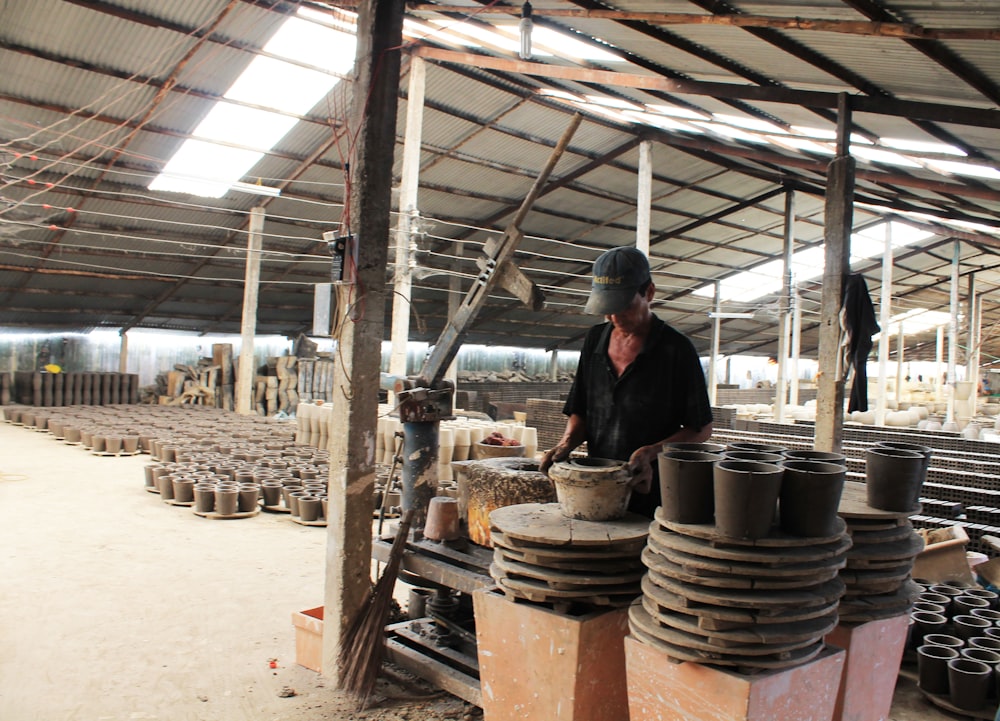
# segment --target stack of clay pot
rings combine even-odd
[[[981,588],[961,588],[946,584],[921,583],[921,591],[912,613],[910,647],[916,651],[918,664],[918,685],[928,698],[936,704],[951,711],[980,718],[992,718],[996,703],[997,678],[1000,674],[996,669],[1000,666],[1000,610],[997,593]]]
[[[844,523],[837,514],[846,468],[825,458],[785,456],[785,449],[772,445],[735,443],[727,447],[716,444],[680,444],[666,448],[659,458],[662,505],[657,511],[642,558],[648,572],[642,581],[642,601],[630,608],[630,628],[634,637],[678,659],[751,670],[790,667],[813,658],[823,649],[823,637],[838,624],[838,604],[845,587],[839,576],[851,543]]]
[[[930,449],[919,445],[886,441],[866,450],[866,484],[851,482],[846,484],[839,515],[846,521],[853,545],[847,556],[847,564],[840,576],[847,586],[840,610],[843,622],[861,623],[899,616],[908,612],[920,589],[910,578],[916,556],[923,550],[924,542],[912,527],[909,516],[919,511],[920,490],[925,479],[930,459]]]

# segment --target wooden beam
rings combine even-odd
[[[926,40],[1000,40],[1000,28],[928,28],[914,23],[874,22],[751,15],[709,15],[701,14],[582,9],[544,8],[535,10],[534,17],[541,18],[598,19],[645,22],[657,25],[709,25],[745,28],[765,28],[838,33],[862,36]],[[520,16],[521,6],[488,5],[483,7],[410,2],[407,8],[412,12],[456,13],[468,16],[499,14]]]
[[[581,82],[682,94],[703,95],[713,97],[799,105],[812,108],[836,108],[838,101],[838,93],[724,83],[674,80],[654,75],[638,75],[578,67],[548,65],[541,63],[488,56],[474,53],[418,46],[410,50],[411,54],[431,60],[453,63],[493,70]],[[858,96],[850,96],[848,106],[852,111],[909,118],[915,118],[981,127],[1000,128],[1000,114],[988,109],[892,99]]]

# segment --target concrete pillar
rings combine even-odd
[[[256,365],[254,358],[254,339],[256,327],[262,241],[265,212],[264,207],[253,207],[251,211],[249,226],[241,330],[241,348],[239,356],[236,389],[236,412],[242,415],[251,415],[256,413],[253,402]]]
[[[719,315],[721,311],[721,281],[715,281],[714,288],[714,306],[715,310],[712,327],[712,337],[707,382],[710,401],[711,405],[717,405],[717,376],[716,365],[719,357],[721,326],[721,319]],[[729,372],[729,365],[727,360],[727,383]]]
[[[946,421],[954,421],[955,415],[955,393],[958,333],[959,291],[960,245],[959,240],[953,240],[953,256],[950,289],[950,301],[949,305],[950,315],[948,332],[947,403]]]
[[[636,247],[649,257],[651,207],[652,159],[652,141],[642,141],[639,145],[639,160],[637,198],[636,239]]]
[[[885,228],[881,284],[880,315],[879,324],[881,329],[878,347],[878,362],[879,368],[877,381],[876,424],[880,426],[884,425],[887,406],[887,368],[889,353],[889,329],[891,314],[891,303],[893,268],[893,254],[892,245],[891,222],[885,221]]]
[[[790,328],[790,318],[789,309],[792,290],[792,260],[794,237],[794,191],[788,191],[785,195],[784,239],[783,256],[783,279],[778,324],[777,374],[775,400],[775,421],[782,424],[785,419],[787,363]]]

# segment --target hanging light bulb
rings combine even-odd
[[[531,3],[526,1],[522,6],[521,19],[519,24],[520,36],[520,44],[519,57],[524,60],[530,60],[532,55],[531,48],[531,34],[533,23],[531,18],[532,12],[532,8]]]

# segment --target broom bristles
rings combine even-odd
[[[361,609],[346,631],[341,647],[338,661],[344,690],[357,699],[359,709],[365,708],[377,681],[385,651],[385,627],[388,620],[395,584],[402,558],[414,510],[408,509],[403,515],[391,548],[387,564],[368,601]]]

